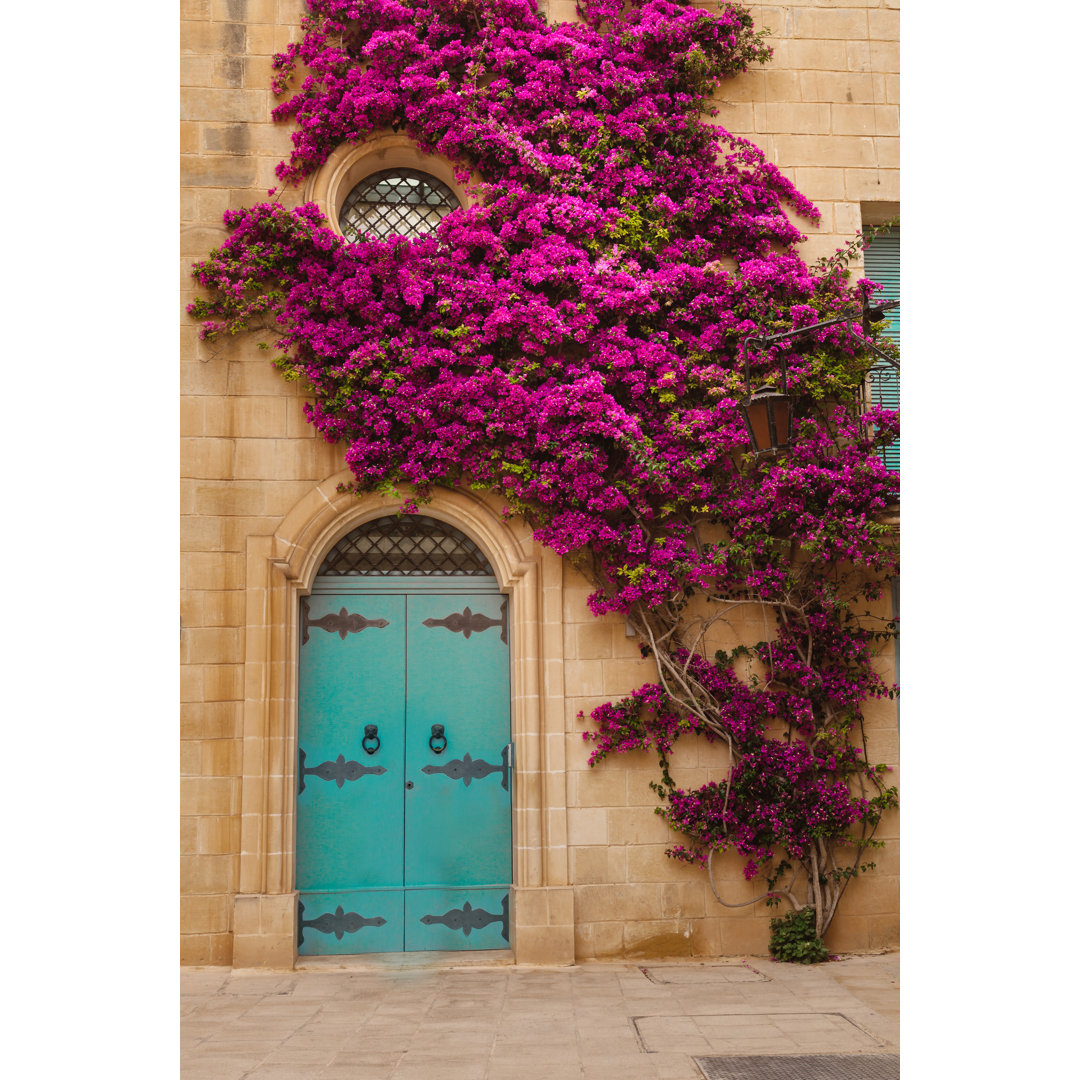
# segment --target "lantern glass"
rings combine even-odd
[[[756,389],[744,407],[744,414],[753,452],[762,453],[787,447],[790,436],[790,402],[787,396],[778,392],[771,385]]]

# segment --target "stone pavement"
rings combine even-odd
[[[389,957],[309,960],[294,972],[233,971],[223,968],[181,969],[181,1080],[624,1080],[701,1080],[694,1055],[897,1054],[899,1049],[899,954],[853,957],[815,966],[787,965],[756,957],[694,961],[590,962],[566,968],[514,966],[460,953]]]

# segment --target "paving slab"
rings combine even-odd
[[[410,954],[404,958],[334,958],[332,965],[308,964],[290,973],[201,968],[181,970],[181,1080],[413,1080],[702,1080],[702,1069],[693,1058],[782,1055],[896,1055],[899,1036],[899,957],[895,954],[849,958],[805,968],[753,957],[647,963],[588,962],[569,968],[550,969],[509,966],[501,955],[492,964],[456,962],[455,954]]]

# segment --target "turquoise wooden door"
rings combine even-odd
[[[506,948],[509,940],[508,900],[511,877],[511,753],[507,601],[490,582],[426,579],[417,581],[319,579],[311,597],[302,602],[300,644],[297,832],[298,948],[302,956],[392,951]]]

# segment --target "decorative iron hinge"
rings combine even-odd
[[[335,761],[326,761],[315,767],[306,767],[306,752],[299,748],[298,795],[305,790],[305,775],[314,775],[328,781],[334,781],[340,790],[346,781],[354,781],[365,775],[381,775],[387,771],[383,766],[368,767],[354,760],[346,761],[343,754],[339,754]]]
[[[462,633],[466,640],[474,633],[482,632],[490,627],[501,627],[500,638],[503,643],[508,643],[508,604],[505,599],[500,606],[501,618],[497,620],[480,613],[473,613],[467,605],[462,612],[452,613],[441,619],[430,618],[423,621],[423,625],[430,628],[442,626],[454,633]]]
[[[303,902],[298,903],[298,944],[302,945],[304,941],[304,928],[309,927],[325,934],[332,934],[340,941],[346,933],[354,933],[365,926],[384,926],[387,920],[380,916],[370,918],[364,917],[354,912],[345,912],[340,904],[333,913],[325,913],[312,920],[303,919],[305,908]]]
[[[425,914],[420,920],[424,925],[442,924],[453,930],[461,930],[467,938],[473,929],[481,929],[496,921],[502,924],[501,934],[505,941],[509,942],[509,914],[508,909],[509,893],[502,898],[502,914],[498,915],[481,909],[472,908],[467,900],[460,909],[452,909],[441,915]]]
[[[481,760],[475,760],[467,753],[460,759],[454,759],[441,766],[427,765],[420,770],[426,774],[442,773],[455,780],[462,780],[467,788],[473,779],[481,779],[492,773],[501,772],[501,785],[504,790],[509,790],[508,783],[510,768],[509,754],[510,745],[503,747],[501,764],[494,764]]]
[[[301,615],[302,645],[309,641],[309,627],[317,627],[331,633],[337,633],[343,641],[349,633],[358,633],[369,627],[384,628],[390,624],[386,619],[369,619],[358,613],[350,613],[343,606],[338,614],[330,613],[318,619],[310,619],[309,611],[310,605],[308,599],[301,599]]]

